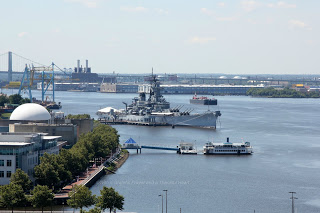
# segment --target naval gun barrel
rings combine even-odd
[[[180,109],[184,107],[184,105],[180,105],[178,109],[178,110],[182,110]]]

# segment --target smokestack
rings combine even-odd
[[[80,73],[80,60],[77,60],[77,72]]]
[[[86,73],[88,73],[88,60],[86,60]]]

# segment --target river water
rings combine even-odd
[[[297,192],[295,202],[296,212],[320,212],[320,135],[319,131],[320,121],[320,99],[279,99],[255,98],[240,96],[217,96],[219,106],[210,107],[209,110],[220,110],[222,115],[217,124],[217,130],[212,130],[183,127],[152,127],[130,126],[113,126],[119,131],[121,144],[131,137],[139,143],[147,145],[178,145],[181,141],[194,142],[200,151],[207,141],[224,142],[228,136],[232,142],[250,141],[255,153],[249,156],[233,156],[179,155],[172,151],[150,150],[142,150],[142,154],[137,154],[134,150],[125,164],[113,175],[103,176],[91,189],[94,194],[99,194],[99,190],[104,186],[113,187],[125,197],[125,212],[154,213],[161,212],[161,196],[164,190],[168,190],[167,200],[168,212],[185,212],[196,213],[215,212],[219,213],[232,212],[242,213],[255,211],[264,213],[291,212],[290,191]],[[134,94],[113,94],[70,92],[56,92],[56,99],[62,102],[64,112],[73,114],[88,113],[95,117],[95,112],[101,107],[111,106],[116,108],[123,107],[122,101],[130,102]],[[198,112],[208,110],[208,106],[189,105],[190,95],[167,95],[166,99],[171,102],[171,106],[185,105],[185,109],[193,108]],[[34,96],[40,97],[37,91]]]

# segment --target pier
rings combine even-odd
[[[180,152],[180,148],[178,146],[174,147],[164,146],[159,146],[153,145],[155,146],[149,145],[141,145],[141,146],[135,142],[132,138],[129,138],[123,145],[122,149],[132,149],[137,150],[137,154],[138,154],[140,150],[140,155],[142,149],[150,149],[161,150],[165,150],[174,151],[178,153]]]

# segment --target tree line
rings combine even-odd
[[[109,126],[100,124],[89,133],[81,135],[79,141],[70,149],[62,149],[58,155],[45,153],[40,159],[40,164],[34,168],[35,186],[31,191],[33,184],[27,175],[21,169],[17,169],[11,178],[9,185],[0,186],[0,207],[10,208],[13,212],[13,207],[20,206],[24,206],[29,202],[35,207],[40,207],[42,208],[51,204],[54,196],[52,192],[57,192],[64,186],[68,184],[80,174],[86,170],[89,165],[89,161],[95,158],[104,158],[114,152],[119,146],[119,136],[114,128]],[[90,211],[98,212],[107,208],[113,209],[114,208],[122,209],[124,198],[111,188],[104,187],[101,191],[101,196],[106,196],[109,198],[101,197],[97,197],[93,196],[88,188],[84,186],[76,186],[70,194],[71,199],[68,200],[68,204],[73,207],[81,209],[96,204],[96,208]],[[117,199],[112,202],[113,206],[105,203],[110,199]],[[80,197],[84,195],[88,197]]]
[[[0,106],[5,106],[3,105],[7,103],[12,104],[18,104],[20,105],[26,103],[30,103],[30,99],[28,98],[22,98],[22,96],[18,94],[14,94],[9,96],[8,98],[8,96],[4,94],[0,94]]]
[[[268,87],[266,88],[250,88],[247,92],[246,94],[250,96],[270,97],[273,98],[320,98],[320,93],[319,91],[305,92],[296,91],[296,90],[288,88],[281,89],[279,90],[272,87]]]
[[[88,114],[79,114],[75,115],[69,114],[66,116],[66,119],[90,119],[90,115]]]
[[[119,145],[119,136],[114,128],[101,124],[94,128],[92,132],[81,135],[77,143],[70,149],[62,149],[58,155],[45,153],[40,159],[40,164],[34,168],[34,176],[36,180],[36,184],[45,185],[52,188],[56,191],[68,183],[77,176],[86,170],[89,165],[89,161],[96,158],[104,158],[116,150]]]
[[[36,186],[30,191],[33,185],[30,179],[27,174],[20,169],[17,169],[15,173],[11,176],[10,183],[11,184],[0,186],[0,207],[8,208],[13,212],[14,207],[21,207],[26,206],[30,204],[34,207],[39,208],[43,211],[45,207],[52,205],[54,196],[53,192],[48,186],[40,185]],[[104,186],[102,190],[100,190],[100,196],[93,195],[89,188],[83,185],[75,185],[73,189],[69,194],[70,198],[67,202],[68,205],[76,209],[80,208],[80,212],[86,213],[86,211],[83,211],[83,207],[89,207],[95,204],[94,208],[89,210],[88,213],[102,213],[105,209],[109,209],[110,213],[114,209],[118,209],[122,211],[124,203],[124,197],[122,196],[111,187],[109,188]],[[31,194],[26,194],[29,190]]]

